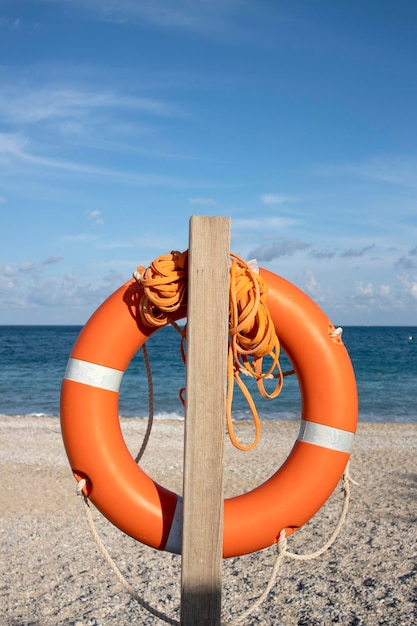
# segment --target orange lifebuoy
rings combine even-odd
[[[302,399],[302,411],[300,432],[288,458],[272,477],[250,492],[224,500],[223,557],[237,556],[262,549],[276,542],[282,529],[289,534],[306,523],[321,507],[333,492],[347,464],[357,422],[357,394],[354,374],[349,357],[340,337],[324,313],[308,296],[286,280],[261,268],[260,272],[268,286],[267,304],[282,346],[297,373]],[[113,293],[97,310],[86,324],[72,350],[62,385],[61,398],[61,423],[64,442],[73,472],[77,480],[86,479],[85,493],[100,511],[121,530],[143,543],[158,549],[180,553],[182,530],[182,498],[156,483],[135,463],[123,439],[118,416],[118,396],[121,379],[132,357],[155,330],[140,323],[137,307],[143,288],[132,280]],[[186,310],[178,311],[178,319],[185,316]]]

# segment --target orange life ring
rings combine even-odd
[[[268,286],[267,304],[282,346],[297,373],[302,399],[302,415],[300,432],[288,458],[272,477],[250,492],[224,500],[223,557],[238,556],[262,549],[275,543],[283,528],[289,534],[303,525],[317,512],[333,492],[347,464],[357,422],[357,395],[355,379],[348,353],[327,317],[311,299],[288,281],[262,268],[261,273]],[[127,534],[152,547],[176,553],[181,553],[182,498],[156,483],[135,463],[124,442],[118,416],[118,395],[121,379],[133,355],[155,330],[142,326],[136,311],[142,287],[132,280],[113,293],[97,310],[86,324],[72,350],[62,385],[61,398],[61,420],[64,443],[76,480],[87,478],[85,493],[99,510],[114,524]],[[186,310],[178,311],[178,320],[186,315]]]

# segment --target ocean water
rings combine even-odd
[[[353,364],[358,386],[360,421],[417,423],[417,327],[344,327],[343,339]],[[70,351],[81,329],[75,326],[0,326],[0,415],[59,415],[60,386]],[[146,343],[151,364],[154,390],[154,411],[156,417],[183,418],[184,412],[177,393],[184,384],[185,371],[179,355],[179,335],[171,326],[157,332]],[[133,359],[123,378],[120,391],[119,412],[121,416],[144,417],[148,415],[148,388],[143,359],[140,351]],[[283,391],[276,400],[264,400],[253,390],[261,419],[300,419],[301,401],[296,376],[285,378]],[[250,413],[240,394],[235,392],[233,415],[235,419],[249,419]],[[284,355],[282,365],[284,370],[291,368]]]

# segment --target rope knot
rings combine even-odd
[[[277,548],[278,556],[282,556],[285,554],[287,547],[287,540],[286,533],[285,529],[284,529],[280,531],[280,532],[277,544]]]
[[[84,487],[86,487],[87,483],[87,479],[83,478],[81,480],[77,482],[76,491],[77,496],[81,497],[85,497],[85,495],[83,491]]]

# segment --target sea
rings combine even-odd
[[[356,376],[359,401],[359,420],[365,422],[417,423],[417,326],[348,326],[343,329],[343,341],[349,353]],[[59,416],[60,388],[68,357],[81,329],[79,326],[0,326],[0,415],[15,416]],[[152,374],[155,419],[161,418],[184,419],[184,410],[179,398],[179,391],[185,384],[185,370],[179,353],[179,334],[170,326],[157,332],[146,342]],[[122,380],[119,398],[119,415],[125,417],[147,418],[149,414],[148,386],[142,354],[140,350],[132,360]],[[262,420],[299,420],[301,412],[301,398],[296,376],[287,376],[284,382],[284,387],[279,397],[273,400],[266,400],[260,397],[250,379],[246,379]],[[241,394],[236,390],[233,403],[233,417],[237,420],[251,419],[251,413]],[[284,354],[282,360],[283,371],[292,369]]]

